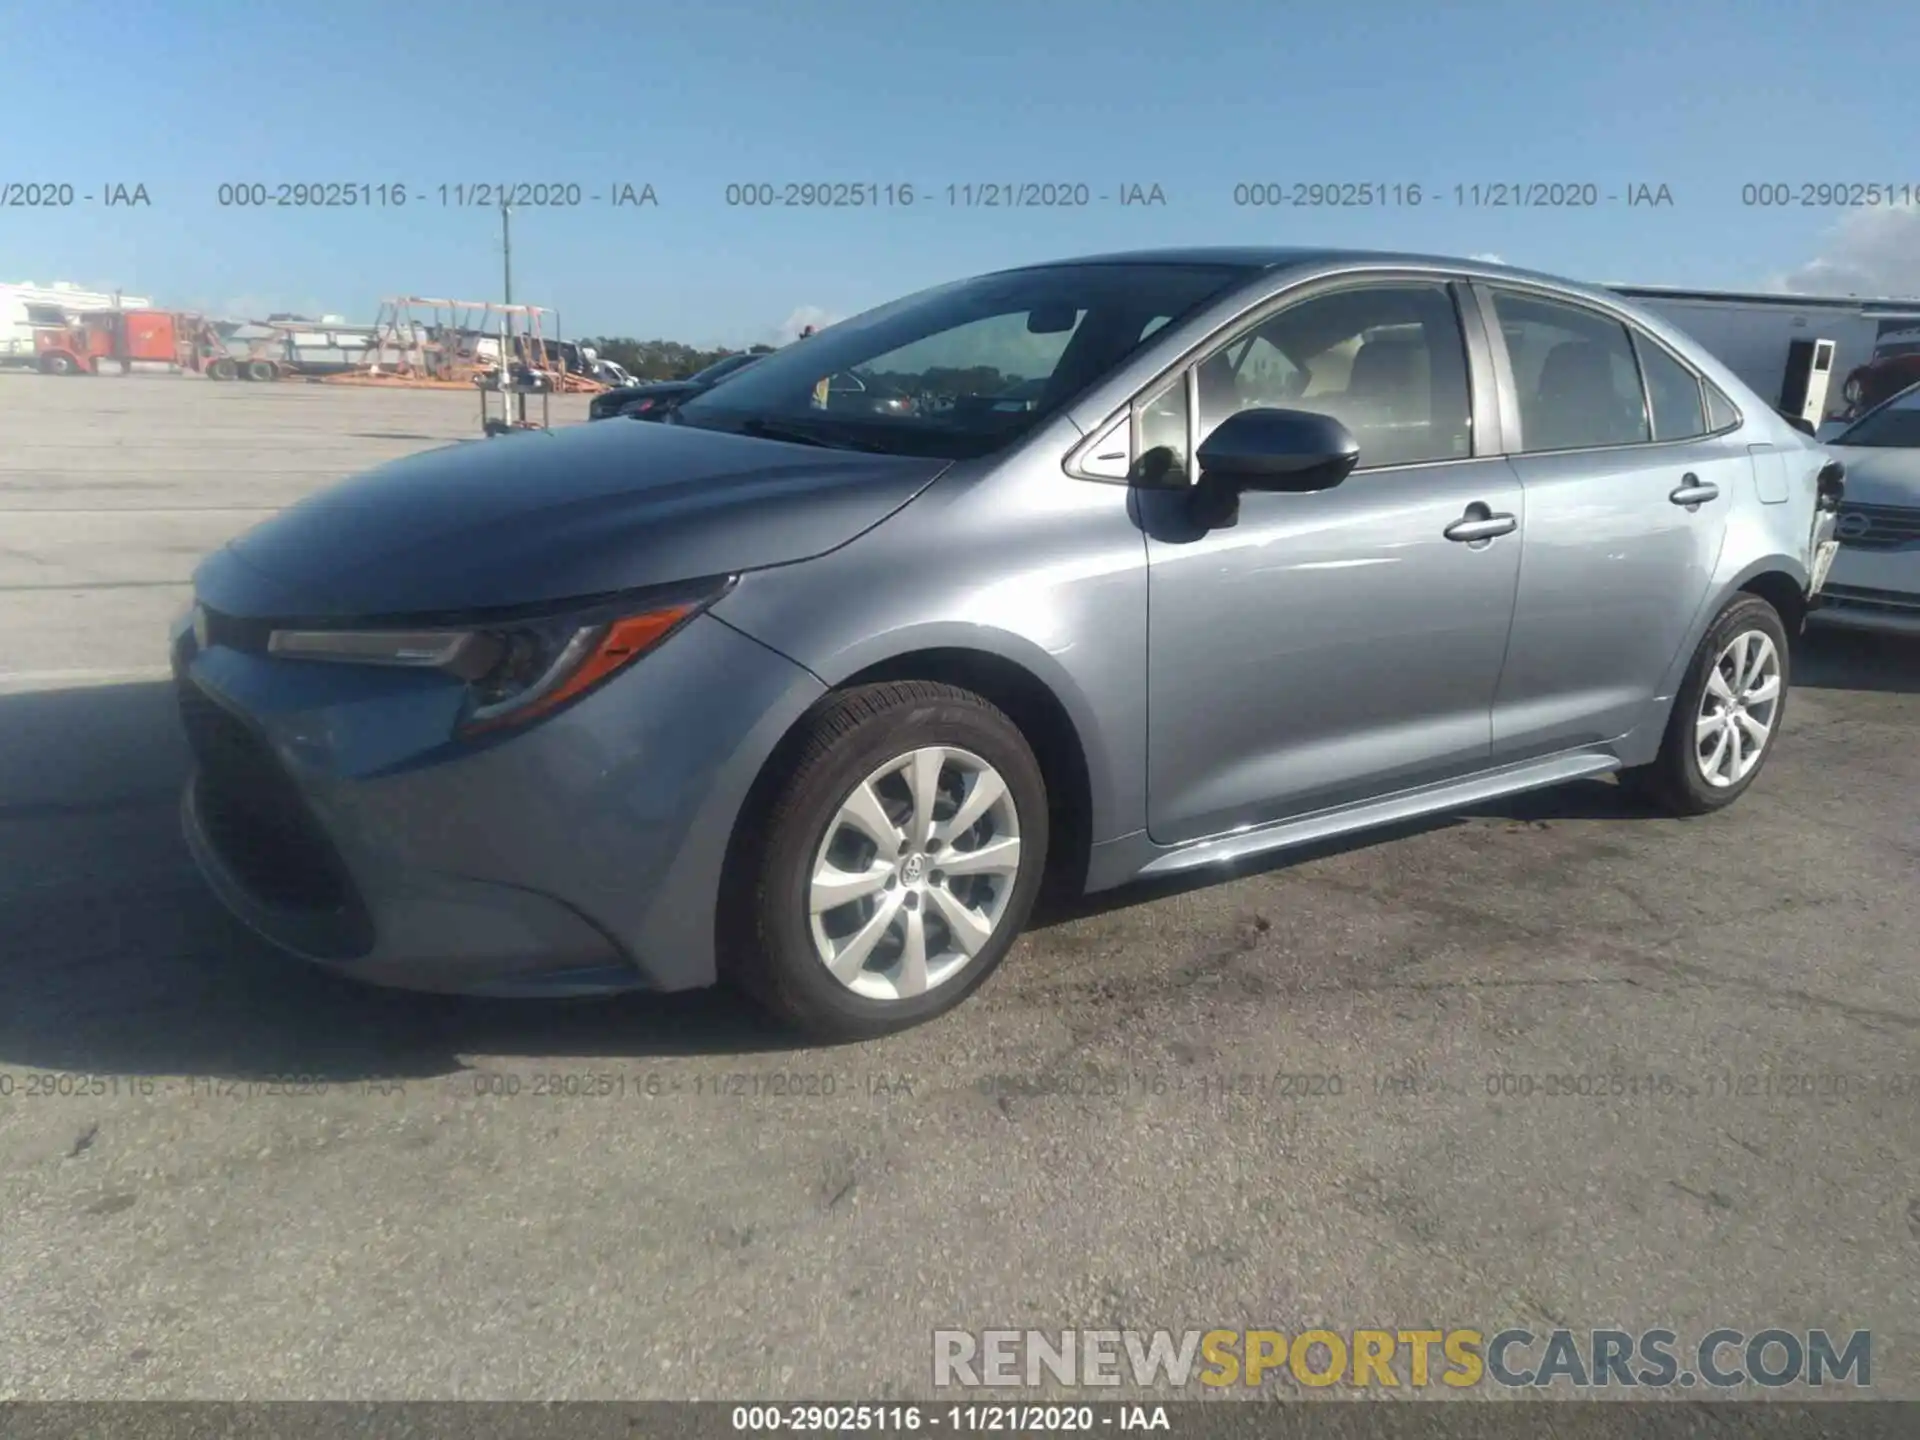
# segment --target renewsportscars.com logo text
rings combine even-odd
[[[1253,1387],[1290,1381],[1309,1388],[1464,1389],[1480,1386],[1657,1389],[1871,1385],[1871,1331],[1855,1330],[1838,1343],[1825,1329],[1715,1329],[1688,1343],[1671,1329],[1499,1330],[1459,1327],[1388,1329],[1212,1330],[936,1330],[933,1335],[933,1382],[940,1389],[1005,1389],[1042,1387]]]

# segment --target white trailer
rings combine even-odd
[[[1862,367],[1908,348],[1920,337],[1920,299],[1871,299],[1707,291],[1616,285],[1609,288],[1655,312],[1691,336],[1768,401],[1777,405],[1793,392],[1788,369],[1794,341],[1832,341],[1832,381],[1827,393],[1827,414],[1835,414],[1845,406],[1844,381]]]

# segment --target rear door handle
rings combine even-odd
[[[1476,502],[1469,506],[1463,518],[1450,525],[1443,533],[1449,540],[1468,543],[1484,542],[1513,532],[1518,524],[1516,516],[1510,513],[1494,513],[1484,504]]]
[[[1681,486],[1670,492],[1669,500],[1676,505],[1692,507],[1716,499],[1719,493],[1718,487],[1710,483],[1701,483],[1696,475],[1689,473],[1682,477]]]

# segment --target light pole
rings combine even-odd
[[[504,300],[506,304],[512,304],[511,253],[510,226],[510,207],[503,202],[501,206],[503,247],[504,291]]]
[[[509,425],[524,420],[524,397],[513,387],[513,325],[510,311],[502,313],[499,371],[503,400],[503,412]],[[501,205],[503,252],[503,276],[504,304],[510,307],[512,302],[510,218],[510,208],[503,199]]]

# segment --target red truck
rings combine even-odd
[[[233,354],[204,316],[159,310],[123,310],[84,314],[65,326],[38,329],[34,338],[39,367],[44,373],[58,375],[99,374],[102,362],[115,362],[125,374],[135,362],[162,363],[217,379],[279,380],[291,368],[267,356]]]

